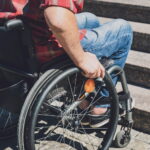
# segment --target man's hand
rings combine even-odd
[[[104,78],[105,74],[105,70],[104,68],[95,55],[91,53],[87,52],[85,52],[82,58],[82,60],[77,66],[83,70],[83,75],[89,78],[95,78],[99,77]]]

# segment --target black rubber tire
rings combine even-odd
[[[53,84],[59,79],[69,71],[70,72],[78,72],[79,70],[79,69],[73,66],[71,65],[73,64],[65,65],[59,69],[50,70],[44,73],[35,84],[28,95],[25,102],[23,107],[21,113],[19,121],[18,132],[18,139],[19,149],[22,150],[27,150],[29,149],[34,150],[34,148],[25,148],[28,143],[33,137],[29,137],[29,135],[28,131],[32,131],[32,129],[28,129],[29,126],[30,128],[30,121],[35,120],[36,120],[36,118],[32,118],[32,111],[30,111],[35,109],[32,107],[37,107],[37,105],[41,105],[42,101],[37,102],[38,99],[37,96],[40,93],[38,92],[42,93],[42,91],[45,87],[50,88],[46,86],[48,86],[52,87]],[[108,74],[106,74],[105,79],[110,88],[113,95],[113,104],[112,117],[110,122],[110,126],[107,132],[106,136],[103,141],[101,150],[107,150],[111,144],[115,133],[118,122],[119,107],[118,106],[118,99],[116,91],[110,78]]]
[[[131,140],[131,134],[129,135],[125,138],[124,139],[125,131],[122,130],[118,132],[115,138],[114,142],[114,146],[118,148],[123,148],[127,147]]]

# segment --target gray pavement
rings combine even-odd
[[[150,150],[150,135],[148,134],[144,134],[146,133],[139,132],[135,130],[132,130],[132,139],[129,145],[125,148],[115,148],[111,147],[110,150]],[[0,141],[0,150],[18,150],[16,144],[17,146],[17,141],[15,137],[13,137],[13,138],[2,141]],[[64,144],[61,144],[56,146],[56,144],[54,141],[53,144],[52,142],[50,146],[49,144],[49,148],[43,147],[39,148],[42,150],[66,150],[66,148]],[[93,148],[89,148],[89,150],[93,150]],[[69,148],[69,150],[74,150],[71,148]]]

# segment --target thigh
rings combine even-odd
[[[81,41],[81,45],[82,45],[84,50],[95,54],[98,58],[105,57],[110,57],[116,52],[124,48],[129,45],[129,41],[131,41],[132,31],[132,30],[129,24],[124,20],[120,19],[117,19],[113,21],[102,25],[99,27],[91,29],[88,29],[86,34],[85,36]]]
[[[84,12],[82,13],[76,14],[76,17],[79,29],[90,29],[95,28],[100,26],[100,22],[98,18],[93,14],[88,12]]]

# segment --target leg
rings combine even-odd
[[[97,17],[97,16],[94,15],[94,14],[86,12],[84,12],[82,13],[76,14],[76,17],[79,29],[89,29],[96,28],[100,26],[100,23]]]
[[[113,59],[115,64],[118,65],[123,68],[125,64],[126,59],[129,51],[131,47],[132,39],[132,30],[129,24],[125,21],[121,19],[116,19],[118,20],[113,21],[96,28],[89,30],[89,28],[85,37],[81,42],[82,46],[83,46],[84,50],[95,54],[98,58],[107,57]],[[100,108],[97,107],[93,108],[93,114],[101,114],[103,113],[108,109],[104,108]],[[100,93],[104,96],[108,96],[108,92],[105,90]],[[114,78],[113,81],[115,85],[117,81],[117,78]]]
[[[132,30],[129,24],[125,21],[121,19],[117,19],[117,20],[110,22],[101,26],[97,28],[92,29],[88,29],[85,37],[81,42],[82,45],[85,51],[87,51],[93,53],[99,58],[105,57],[113,59],[115,64],[118,65],[123,68],[125,64],[126,59],[128,55],[128,53],[131,47],[132,39]]]

